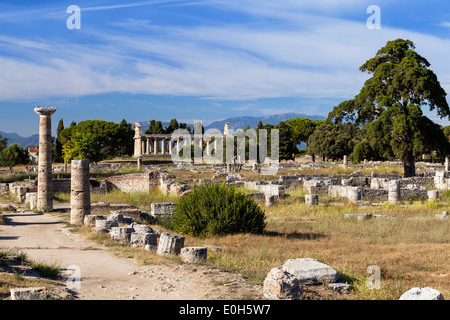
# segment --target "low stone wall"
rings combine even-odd
[[[71,191],[71,179],[53,179],[52,182],[52,188],[53,193],[70,193]],[[91,191],[92,193],[103,194],[107,192],[108,191],[106,182],[103,180],[100,181],[91,179],[90,181],[91,187]],[[29,192],[36,192],[32,189],[29,189]]]
[[[268,183],[266,183],[258,181],[245,181],[244,184],[246,188],[257,190],[269,196],[275,196],[279,198],[283,198],[285,195],[285,189],[284,185],[281,185],[276,182]]]
[[[107,185],[108,191],[116,188],[123,192],[128,193],[134,191],[148,191],[153,188],[157,187],[159,184],[159,172],[148,172],[146,173],[128,174],[117,176],[110,177],[105,180]]]

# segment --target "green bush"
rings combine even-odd
[[[174,213],[173,230],[180,233],[200,237],[240,233],[263,233],[265,228],[265,213],[254,201],[238,191],[235,187],[227,186],[223,184],[205,184],[195,187],[192,191],[182,198],[176,203]]]

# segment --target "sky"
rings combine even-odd
[[[389,41],[400,38],[413,40],[418,53],[429,61],[443,88],[450,94],[450,2],[443,0],[417,1],[407,0],[314,0],[193,0],[189,1],[139,0],[0,0],[0,131],[17,133],[25,137],[38,133],[39,116],[32,110],[37,106],[58,108],[52,117],[54,133],[60,118],[67,127],[72,122],[95,119],[119,122],[124,119],[131,123],[138,121],[179,119],[211,121],[236,116],[261,116],[291,112],[326,116],[340,102],[352,99],[371,75],[359,71],[359,67]],[[436,113],[423,110],[430,118],[443,125],[449,125],[448,119],[438,119]],[[375,4],[380,10],[379,20],[373,11],[367,9]],[[70,9],[74,5],[80,9],[79,20]],[[380,29],[375,28],[373,22],[379,22]],[[79,22],[79,28],[73,28],[75,22]]]

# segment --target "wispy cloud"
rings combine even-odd
[[[130,3],[119,4],[115,5],[103,6],[83,7],[83,11],[95,11],[106,10],[119,9],[136,7],[140,7],[154,5],[163,4],[178,3],[183,2],[185,1],[157,0],[151,0],[149,1],[142,1]]]
[[[322,16],[315,13],[306,13],[301,10],[337,10],[335,1],[321,1],[320,5],[302,1],[283,1],[285,5],[278,7],[274,1],[263,0],[256,6],[247,0],[236,2],[213,0],[198,3],[226,10],[230,10],[279,19],[285,23],[271,24],[245,23],[225,24],[197,23],[190,27],[167,24],[152,24],[149,19],[125,18],[108,24],[112,29],[90,26],[82,33],[88,40],[86,44],[79,44],[63,39],[54,40],[0,35],[0,47],[12,54],[0,56],[3,71],[0,75],[0,96],[2,100],[55,96],[59,97],[88,95],[115,92],[139,94],[194,96],[215,100],[251,100],[263,98],[296,97],[313,98],[332,97],[346,99],[356,94],[368,76],[357,69],[389,40],[402,37],[411,39],[436,70],[443,86],[450,89],[450,69],[445,56],[439,52],[450,52],[450,40],[414,32],[386,27],[377,31],[368,31],[364,22]],[[159,4],[185,4],[187,1],[141,1],[108,6],[93,6],[82,9],[88,11],[109,10],[130,7],[141,7]],[[339,5],[351,6],[357,4],[358,0],[349,0]]]

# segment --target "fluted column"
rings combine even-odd
[[[158,140],[158,138],[154,138],[154,149],[153,151],[156,156],[158,149],[159,138]]]
[[[33,110],[40,116],[39,133],[39,154],[38,177],[38,194],[37,209],[43,211],[52,211],[53,208],[52,176],[52,147],[51,124],[51,116],[56,110],[56,108],[49,108],[37,107]]]

